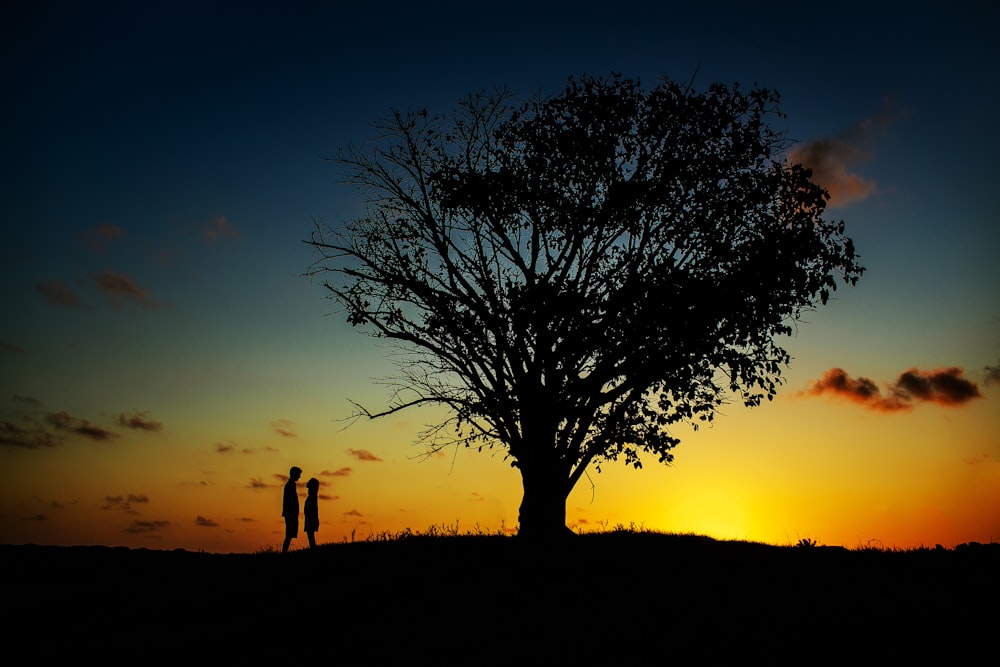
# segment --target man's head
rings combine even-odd
[[[302,472],[301,468],[297,467],[298,466],[294,466],[290,468],[289,474],[289,478],[293,481],[297,481],[301,476]]]

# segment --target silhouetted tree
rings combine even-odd
[[[748,407],[773,398],[790,357],[777,341],[805,312],[826,301],[841,279],[853,285],[863,273],[843,224],[822,218],[828,196],[804,167],[784,160],[789,141],[768,122],[782,117],[774,90],[716,84],[701,92],[665,79],[650,90],[622,76],[571,78],[562,93],[516,105],[507,90],[468,95],[449,116],[395,111],[378,126],[379,134],[372,146],[345,148],[335,160],[364,197],[365,215],[334,229],[319,222],[310,242],[318,253],[310,275],[323,274],[332,299],[342,305],[350,322],[409,351],[387,408],[375,413],[359,405],[357,416],[380,417],[420,403],[447,406],[446,419],[422,434],[431,451],[450,444],[500,446],[522,476],[519,534],[547,536],[565,532],[566,497],[589,465],[619,459],[639,469],[643,450],[667,464],[679,440],[669,432],[672,424],[712,421],[715,409],[735,394]]]

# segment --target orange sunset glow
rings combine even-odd
[[[866,18],[794,4],[775,16],[723,2],[732,20],[719,24],[719,7],[647,7],[628,17],[604,5],[566,12],[482,9],[415,16],[368,7],[232,12],[126,8],[95,14],[80,6],[51,12],[22,5],[5,11],[4,177],[0,354],[0,544],[122,546],[232,553],[279,549],[284,535],[282,493],[292,465],[303,469],[297,488],[301,504],[310,478],[318,480],[319,543],[345,542],[413,530],[517,534],[521,479],[502,448],[449,448],[430,454],[413,443],[445,414],[441,408],[414,408],[371,420],[351,420],[358,404],[378,413],[392,400],[385,380],[397,374],[398,351],[353,328],[317,283],[303,276],[314,259],[306,243],[317,218],[333,226],[363,214],[362,201],[325,157],[378,135],[372,124],[396,107],[448,111],[462,94],[501,85],[521,94],[559,89],[571,74],[617,72],[651,82],[662,74],[703,89],[713,82],[757,84],[780,91],[788,144],[781,158],[803,163],[830,195],[826,217],[843,220],[867,270],[856,286],[844,286],[781,341],[793,357],[775,400],[749,409],[735,395],[708,426],[674,428],[681,441],[670,466],[645,458],[639,471],[618,463],[589,468],[567,499],[567,525],[579,534],[625,527],[785,545],[808,539],[824,545],[902,549],[1000,541],[1000,230],[993,201],[996,134],[997,9],[983,5],[902,17],[877,7]],[[301,529],[291,548],[308,548]]]

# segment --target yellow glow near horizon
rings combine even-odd
[[[7,500],[0,538],[9,543],[97,544],[251,552],[280,545],[283,528],[280,512],[281,477],[293,463],[321,480],[320,544],[440,526],[487,532],[516,529],[521,479],[500,451],[451,449],[421,461],[411,443],[420,422],[375,421],[343,431],[338,423],[294,416],[294,436],[242,434],[232,451],[220,452],[218,431],[191,437],[209,424],[193,424],[150,435],[129,433],[112,442],[73,441],[53,449],[0,451],[8,475],[0,492]],[[872,543],[897,549],[1000,539],[1000,469],[993,397],[963,409],[960,416],[933,407],[901,418],[788,398],[754,410],[732,409],[711,428],[684,434],[671,467],[648,460],[640,471],[608,463],[600,475],[591,470],[571,493],[567,503],[567,523],[579,532],[625,527],[790,545],[802,539],[852,548]],[[378,460],[359,460],[350,451],[373,452]],[[304,534],[292,548],[305,546]]]

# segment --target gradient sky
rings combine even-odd
[[[377,380],[393,372],[386,349],[349,327],[319,286],[302,277],[312,258],[305,243],[316,217],[332,225],[361,211],[325,156],[372,136],[371,123],[394,107],[446,111],[464,93],[505,84],[517,93],[556,92],[572,74],[619,72],[652,84],[662,74],[703,87],[718,80],[778,89],[795,154],[832,193],[830,217],[844,219],[868,270],[858,284],[806,319],[787,343],[794,359],[777,400],[754,410],[728,405],[710,430],[684,431],[670,468],[649,461],[641,472],[612,465],[585,477],[568,499],[568,523],[579,531],[625,526],[787,544],[806,538],[833,545],[903,548],[1000,540],[1000,227],[995,206],[1000,12],[990,3],[827,3],[767,2],[643,3],[355,3],[56,3],[16,1],[0,10],[3,85],[0,367],[0,543],[96,544],[243,552],[278,546],[282,538],[281,487],[292,464],[320,480],[320,543],[438,525],[495,532],[516,527],[521,478],[498,453],[457,450],[423,460],[412,443],[433,409],[343,427],[352,399],[379,408],[387,397]]]

